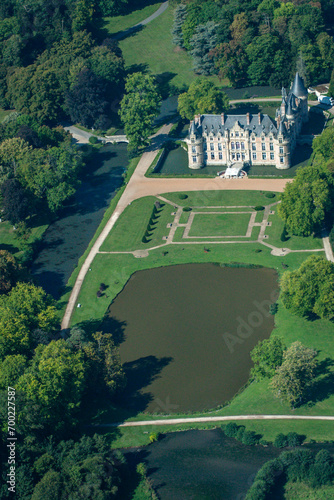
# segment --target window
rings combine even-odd
[[[253,152],[252,155],[252,159],[255,160],[257,159],[257,157],[256,153]]]
[[[222,160],[222,152],[219,152],[219,160]]]
[[[239,133],[237,130],[235,133],[235,137],[239,137]]]
[[[279,154],[282,155],[283,153],[283,148],[281,145],[279,148]]]
[[[272,151],[270,154],[270,160],[274,160],[274,154]]]
[[[245,160],[245,153],[242,153],[242,160]]]
[[[213,141],[213,136],[210,136],[210,141]]]
[[[266,147],[265,143],[263,141],[262,146],[262,151],[265,151]]]
[[[284,163],[284,157],[280,157],[280,163]]]
[[[236,156],[237,161],[241,160],[240,159],[240,153],[237,153]]]
[[[270,136],[270,141],[273,141],[273,136]]]
[[[223,145],[223,149],[227,148],[226,147],[224,143]]]
[[[252,138],[252,141],[255,141],[255,136],[252,136],[251,140]]]
[[[267,159],[266,154],[267,153],[262,153],[262,160],[266,160]]]
[[[207,144],[205,141],[204,146],[204,151],[208,150],[207,149]]]
[[[211,152],[211,159],[214,160],[215,158],[215,156],[213,152]]]
[[[192,157],[193,163],[196,163],[197,161],[197,157],[195,156]]]
[[[221,151],[222,149],[222,144],[219,143],[218,146],[218,150]]]
[[[240,143],[238,142],[236,142],[236,149],[239,150],[240,148]]]
[[[233,137],[233,131],[231,134],[231,137]]]
[[[221,139],[221,136],[218,136],[218,141],[222,140]]]
[[[244,142],[241,142],[241,150],[244,150],[245,149],[245,145]]]
[[[273,151],[274,150],[274,146],[273,143],[270,143],[270,151]]]
[[[210,151],[214,151],[214,145],[212,142],[210,145]]]
[[[232,155],[232,160],[235,160],[235,153],[232,153],[231,157]]]
[[[193,137],[191,140],[191,143],[194,143],[195,141],[195,139]]]
[[[234,150],[235,149],[235,145],[234,142],[231,142],[231,149]]]
[[[279,138],[279,142],[281,145],[283,141],[282,138]]]
[[[265,141],[265,136],[262,136],[261,139],[263,141]]]
[[[252,151],[256,151],[256,144],[254,143],[252,143]]]
[[[192,146],[192,153],[196,153],[196,147],[194,146]]]
[[[243,135],[245,134],[241,133],[241,137],[245,136]]]

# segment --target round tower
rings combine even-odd
[[[188,145],[188,162],[189,168],[194,169],[198,169],[203,168],[204,162],[203,139],[199,129],[200,129],[200,116],[196,116],[194,121],[192,121],[190,125],[188,138],[185,140]]]
[[[308,92],[306,87],[305,87],[303,78],[300,76],[298,72],[297,71],[293,84],[292,82],[291,92],[300,100],[300,104],[302,113],[302,118],[303,122],[309,121],[308,120]]]

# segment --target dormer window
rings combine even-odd
[[[239,137],[239,133],[237,130],[235,133],[235,137]]]
[[[193,138],[191,138],[191,142],[192,144],[195,143],[195,139]]]
[[[210,136],[210,141],[213,141],[213,136]]]

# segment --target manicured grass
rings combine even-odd
[[[100,23],[99,27],[103,32],[107,31],[108,35],[112,35],[126,30],[139,23],[150,16],[157,11],[161,4],[161,1],[156,3],[134,11],[126,15],[120,16],[111,17],[107,17],[103,18],[101,23]]]
[[[218,206],[236,206],[240,207],[245,206],[268,205],[278,200],[277,196],[270,199],[264,195],[264,192],[258,191],[224,191],[198,191],[184,192],[188,197],[184,200],[180,199],[180,193],[165,193],[163,197],[181,206],[201,207]]]
[[[155,201],[158,200],[154,197],[145,197],[133,202],[127,207],[122,215],[116,223],[114,228],[101,247],[101,251],[121,251],[142,250],[165,243],[161,237],[167,236],[170,230],[167,227],[167,223],[172,222],[174,217],[171,214],[174,208],[167,204],[161,203],[161,209],[157,212],[152,224],[150,226],[150,235],[147,240],[147,243],[143,243],[142,240],[150,220]]]
[[[322,486],[318,488],[312,488],[304,483],[300,482],[296,482],[294,483],[289,481],[284,487],[285,493],[284,499],[289,500],[334,500],[334,485]]]
[[[173,23],[173,8],[168,6],[168,9],[156,19],[151,22],[140,31],[128,37],[120,42],[120,46],[122,50],[127,68],[133,66],[138,68],[137,70],[147,69],[153,74],[158,75],[158,78],[163,84],[169,81],[170,84],[180,89],[184,88],[189,86],[196,76],[192,68],[193,65],[191,56],[187,52],[176,47],[172,43],[172,38],[171,31]],[[210,77],[210,79],[220,86],[224,84],[227,85],[227,81],[220,83],[217,77]]]
[[[283,242],[281,240],[281,235],[284,227],[284,223],[282,219],[278,216],[277,206],[274,206],[272,210],[276,212],[272,215],[269,215],[268,221],[272,222],[272,226],[268,226],[265,233],[269,236],[268,243],[278,247],[288,248],[292,250],[299,249],[318,249],[323,248],[323,244],[321,238],[317,238],[312,236],[308,237],[300,237],[288,234],[288,240]]]
[[[189,236],[245,236],[246,234],[251,214],[232,214],[195,214],[189,234]]]

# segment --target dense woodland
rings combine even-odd
[[[297,68],[305,80],[307,85],[329,80],[334,60],[334,43],[331,32],[334,15],[334,2],[330,0],[311,1],[305,0],[296,0],[289,2],[281,2],[277,0],[242,0],[238,1],[210,0],[203,2],[199,0],[191,0],[187,2],[177,2],[173,30],[173,40],[176,45],[188,51],[193,57],[195,72],[205,75],[217,74],[222,78],[228,78],[232,85],[261,85],[270,84],[277,87],[286,86],[290,83],[292,76]]]

